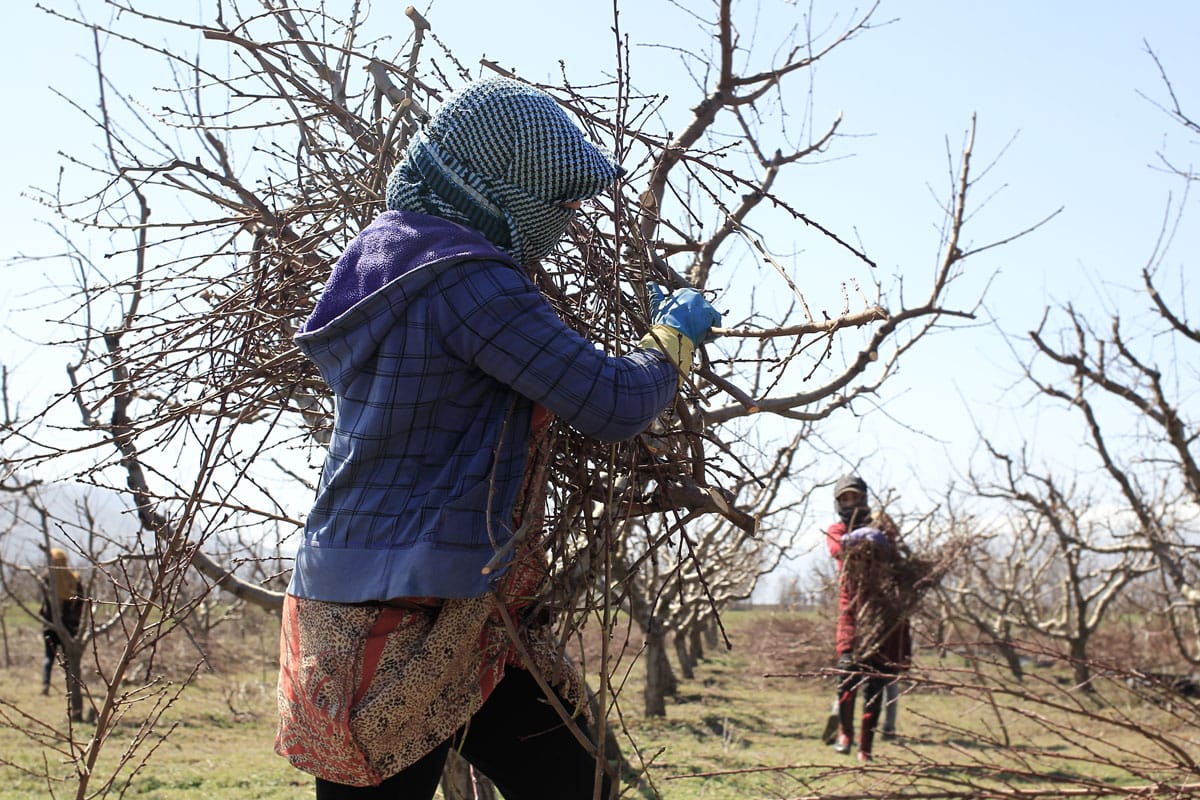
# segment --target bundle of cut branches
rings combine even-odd
[[[881,546],[868,538],[861,538],[846,545],[843,551],[841,580],[849,587],[856,610],[856,626],[855,659],[864,663],[883,657],[889,660],[907,660],[909,644],[908,622],[916,612],[926,594],[937,585],[952,563],[952,558],[947,548],[926,553],[915,552],[904,544]]]

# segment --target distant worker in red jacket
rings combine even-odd
[[[897,589],[890,568],[899,556],[898,531],[885,514],[871,514],[867,485],[861,477],[852,474],[842,477],[835,485],[835,506],[839,519],[826,530],[826,540],[830,553],[839,563],[839,593],[836,638],[837,665],[841,672],[837,693],[838,732],[832,747],[839,753],[850,754],[854,737],[854,711],[858,688],[863,687],[864,697],[857,756],[860,761],[870,761],[874,735],[888,685],[894,683],[900,671],[907,669],[911,653],[911,639],[907,620],[897,615],[900,605],[892,595]]]

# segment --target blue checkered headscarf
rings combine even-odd
[[[497,77],[474,82],[453,93],[414,139],[387,183],[386,200],[388,210],[408,210],[440,216],[481,231],[491,242],[523,264],[535,261],[551,253],[575,213],[561,204],[593,197],[607,189],[621,172],[612,159],[589,141],[550,95],[515,80]]]

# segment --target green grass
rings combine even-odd
[[[666,719],[644,719],[640,712],[640,685],[636,668],[621,698],[622,711],[637,748],[622,739],[625,755],[646,769],[645,782],[669,800],[878,796],[996,786],[1024,790],[1087,784],[1140,785],[1152,779],[1196,783],[1200,778],[1188,759],[1200,759],[1195,707],[1183,701],[1164,708],[1140,701],[1113,682],[1102,685],[1103,704],[1084,697],[1063,683],[1064,673],[1047,670],[1032,674],[1024,686],[1013,685],[997,672],[976,673],[957,657],[924,665],[920,684],[902,698],[899,741],[877,743],[875,763],[866,769],[818,741],[832,700],[832,679],[813,675],[788,651],[790,628],[772,627],[795,618],[754,612],[727,614],[726,623],[735,649],[710,656],[668,705]],[[223,646],[224,657],[212,659],[219,672],[203,672],[164,713],[158,731],[174,726],[143,767],[121,773],[126,797],[200,800],[214,797],[275,799],[312,797],[312,781],[274,754],[274,648],[270,627]],[[55,796],[75,796],[71,768],[50,740],[30,738],[37,729],[66,731],[64,700],[41,697],[37,664],[40,648],[0,671],[0,699],[5,718],[0,729],[0,795],[9,800],[51,797],[47,782],[27,774],[49,772],[63,782],[52,787]],[[137,729],[151,700],[135,703],[106,744],[91,787],[98,790]],[[92,733],[85,724],[74,731],[79,747]],[[809,673],[804,677],[766,677],[767,673]],[[30,716],[15,717],[14,707]]]
[[[139,770],[126,769],[117,785],[130,784],[125,796],[145,798],[198,798],[229,797],[279,800],[311,795],[311,781],[273,753],[273,687],[257,678],[240,682],[243,689],[249,687],[254,695],[253,715],[232,712],[227,705],[227,692],[238,677],[202,675],[164,715],[157,729],[173,728],[163,741],[152,739],[146,746],[157,745],[147,764]],[[73,796],[77,782],[69,766],[55,748],[40,746],[6,724],[0,731],[0,750],[4,759],[40,773],[45,765],[63,781],[55,790],[64,796]],[[65,730],[65,700],[58,697],[42,698],[36,676],[17,676],[10,670],[0,672],[0,699],[34,710],[39,719]],[[139,707],[136,703],[126,718],[106,743],[94,775],[111,775],[117,759],[138,728]],[[23,800],[50,796],[46,782],[9,766],[0,768],[5,800]],[[90,725],[76,726],[76,747],[83,747],[91,733]],[[101,784],[94,779],[92,789],[99,789]]]

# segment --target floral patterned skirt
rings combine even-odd
[[[571,706],[572,713],[587,718],[582,679],[552,643],[549,628],[522,629],[521,640],[531,665],[519,656],[491,597],[443,601],[440,607],[338,604],[286,596],[280,642],[280,672],[277,694],[280,724],[274,749],[298,768],[331,782],[359,786],[375,785],[411,765],[466,724],[502,678],[507,664],[540,672]]]

